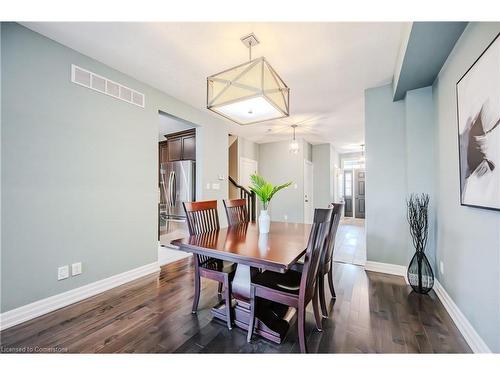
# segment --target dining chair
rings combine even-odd
[[[300,349],[302,353],[306,353],[307,349],[305,337],[305,315],[307,306],[312,300],[314,309],[317,330],[321,330],[321,317],[319,316],[317,288],[317,275],[320,259],[326,249],[328,231],[333,209],[316,209],[306,251],[303,272],[299,272],[292,270],[282,273],[267,271],[252,276],[250,292],[250,312],[247,339],[250,343],[255,323],[255,314],[258,298],[265,299],[296,308],[298,316],[297,323]]]
[[[249,217],[247,207],[247,203],[246,199],[233,199],[231,200],[223,200],[223,202],[225,209],[228,221],[228,225],[235,225],[240,223],[249,222]]]
[[[195,291],[192,310],[193,315],[197,312],[200,296],[201,276],[219,282],[218,294],[221,295],[223,289],[226,308],[227,322],[228,329],[232,330],[231,301],[231,284],[236,268],[236,264],[231,262],[224,261],[204,255],[195,254]],[[218,231],[220,228],[217,209],[217,200],[210,201],[190,202],[183,202],[183,206],[186,213],[188,228],[190,235],[196,235]]]
[[[336,235],[341,217],[344,204],[342,203],[332,203],[332,217],[328,231],[326,250],[322,258],[321,257],[318,273],[318,293],[323,317],[328,317],[328,311],[326,303],[324,281],[325,275],[328,275],[328,284],[333,299],[335,299],[336,295],[334,287],[334,281],[333,270],[334,266],[333,261],[333,253],[335,246]],[[302,272],[304,265],[303,259],[301,259],[291,268],[296,271]]]

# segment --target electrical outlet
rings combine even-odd
[[[220,184],[218,183],[212,183],[212,189],[215,190],[219,190],[220,188]]]
[[[440,273],[443,274],[444,274],[444,265],[443,261],[440,261],[439,267],[440,269]]]
[[[69,267],[70,266],[66,265],[58,268],[58,275],[57,273],[58,280],[62,280],[68,278],[69,276]]]
[[[80,262],[76,263],[73,263],[71,266],[71,275],[74,276],[78,275],[82,273],[82,263]]]

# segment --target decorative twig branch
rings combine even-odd
[[[428,236],[428,207],[430,198],[428,194],[411,194],[407,202],[407,218],[410,228],[410,233],[412,237],[413,244],[417,252],[423,252],[427,244]]]

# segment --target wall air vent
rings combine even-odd
[[[144,108],[145,106],[145,95],[130,88],[115,82],[75,65],[71,65],[71,81],[74,83],[113,97],[117,99],[122,100],[134,105]]]

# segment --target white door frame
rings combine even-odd
[[[258,172],[258,161],[253,159],[241,156],[240,155],[238,162],[238,182],[241,186],[242,184],[241,180],[242,162],[247,162],[254,163],[255,165],[255,171]]]
[[[304,223],[312,223],[314,218],[314,197],[313,193],[314,189],[314,164],[310,161],[304,158],[304,165],[303,184],[304,182],[303,193],[304,215],[303,219]],[[305,170],[309,167],[311,168],[311,180],[309,181],[310,189],[309,196],[307,197],[308,202],[307,205],[305,201],[306,197],[305,194],[306,178],[306,174]],[[309,211],[307,208],[309,204],[311,208]]]

